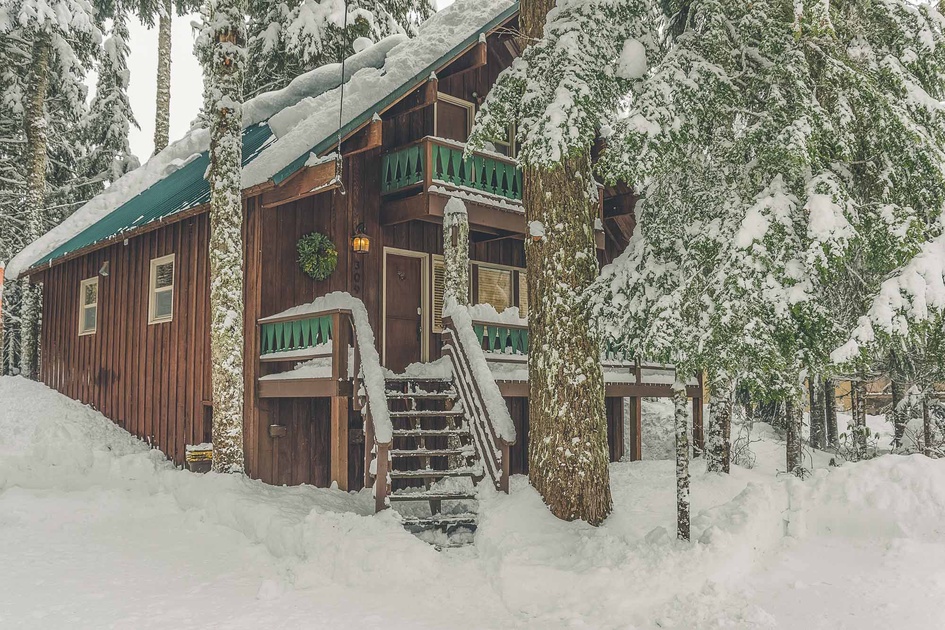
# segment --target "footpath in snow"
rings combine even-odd
[[[814,477],[803,482],[776,474],[784,448],[762,429],[753,470],[735,469],[730,477],[705,473],[696,462],[693,483],[693,543],[675,542],[673,462],[647,461],[611,465],[615,513],[600,528],[554,520],[524,478],[514,478],[511,495],[486,494],[475,546],[441,553],[402,530],[393,512],[372,515],[369,494],[303,487],[274,487],[240,477],[184,472],[97,413],[38,384],[17,378],[0,379],[0,628],[366,628],[831,628],[945,628],[945,590],[945,463],[920,456],[891,456],[828,470],[824,454],[814,456]]]

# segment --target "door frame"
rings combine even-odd
[[[421,311],[420,315],[421,337],[420,361],[425,362],[429,361],[430,329],[432,319],[430,315],[430,257],[428,253],[385,246],[383,250],[382,277],[382,362],[386,367],[387,361],[387,260],[389,254],[412,258],[421,259]]]

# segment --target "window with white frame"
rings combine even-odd
[[[150,264],[149,319],[149,324],[171,321],[173,317],[174,285],[174,254],[158,258],[152,259]]]
[[[434,109],[434,121],[435,135],[440,138],[448,139],[460,142],[466,142],[470,134],[475,116],[475,104],[471,102],[442,93],[438,93]]]
[[[97,330],[98,288],[99,288],[97,276],[81,281],[80,286],[79,332],[79,335],[85,335],[94,334]]]

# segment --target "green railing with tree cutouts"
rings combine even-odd
[[[482,348],[486,351],[522,355],[527,355],[529,346],[529,336],[527,327],[506,326],[481,322],[473,322],[473,329],[477,337],[482,343]]]
[[[327,343],[332,339],[332,321],[331,316],[319,316],[296,320],[266,323],[261,324],[261,354],[265,355],[274,353],[292,351],[310,348]]]

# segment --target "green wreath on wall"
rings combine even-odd
[[[302,270],[308,275],[317,281],[322,281],[328,278],[336,268],[338,260],[338,252],[334,244],[326,235],[317,232],[313,232],[299,239],[298,244],[299,263]]]

